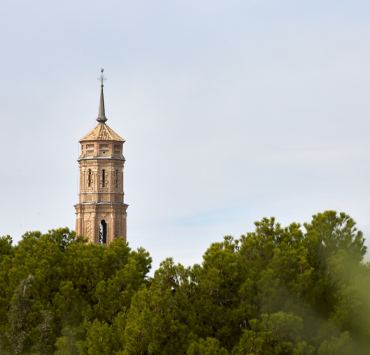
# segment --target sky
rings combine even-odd
[[[98,109],[100,68],[106,68],[105,101],[108,124],[125,139],[125,201],[128,205],[128,240],[131,248],[144,247],[152,256],[154,269],[168,256],[186,265],[200,262],[203,254],[212,242],[221,241],[224,235],[238,236],[253,230],[255,221],[274,215],[281,224],[309,221],[313,214],[329,209],[346,212],[354,218],[370,242],[370,2],[357,0],[162,0],[50,1],[0,0],[2,19],[0,26],[1,55],[0,60],[0,147],[2,151],[0,177],[0,235],[11,235],[16,243],[26,231],[51,229],[66,226],[74,228],[75,218],[74,204],[78,203],[78,141],[95,126]]]

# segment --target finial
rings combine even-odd
[[[98,80],[100,80],[101,86],[100,101],[99,108],[99,112],[98,116],[97,121],[101,123],[105,123],[107,120],[107,119],[105,115],[104,93],[103,89],[104,87],[104,82],[106,79],[103,74],[104,73],[104,69],[102,67],[101,72],[101,74]]]
[[[100,80],[101,84],[101,86],[104,86],[104,82],[106,79],[106,77],[104,77],[104,68],[101,69],[101,74],[98,80]]]

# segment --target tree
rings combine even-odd
[[[188,349],[186,354],[189,355],[228,355],[229,353],[225,348],[221,347],[220,343],[217,339],[213,338],[208,338],[206,339],[200,339],[197,341],[193,341],[190,345]]]
[[[347,214],[328,211],[313,216],[311,221],[302,226],[296,223],[283,227],[272,218],[265,218],[256,223],[255,230],[236,239],[229,236],[209,247],[204,254],[202,263],[187,267],[176,263],[170,258],[162,262],[151,279],[148,275],[152,259],[144,249],[131,250],[124,240],[118,239],[106,246],[88,243],[64,227],[47,233],[27,232],[15,247],[9,237],[0,237],[0,352],[7,354],[113,354],[118,355],[141,354],[217,354],[221,355],[232,354],[320,354],[367,354],[370,347],[370,265],[362,261],[366,250],[362,233],[357,229],[354,221]]]
[[[171,258],[162,262],[154,277],[149,287],[144,287],[135,295],[129,312],[124,335],[124,354],[161,354],[165,355],[178,354],[185,354],[190,341],[194,338],[191,331],[191,308],[190,299],[187,295],[190,287],[190,271],[181,265],[176,265]]]
[[[239,355],[252,355],[277,354],[292,355],[305,354],[309,355],[314,353],[314,348],[301,338],[301,334],[303,327],[303,323],[302,319],[292,314],[282,312],[278,312],[269,315],[264,313],[259,320],[255,319],[250,322],[251,330],[245,330],[243,335],[240,340],[239,344],[235,348],[232,354]]]

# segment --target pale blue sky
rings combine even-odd
[[[128,239],[132,247],[144,246],[153,256],[155,266],[168,255],[186,264],[200,261],[202,254],[211,242],[221,240],[226,233],[236,236],[253,229],[253,222],[265,216],[275,216],[283,223],[309,220],[312,214],[327,209],[344,210],[353,216],[368,236],[370,228],[370,3],[366,1],[278,1],[274,0],[150,1],[34,1],[0,0],[1,81],[0,90],[1,115],[0,144],[2,155],[0,186],[0,234],[10,234],[17,241],[24,232],[64,226],[74,227],[74,205],[77,201],[78,181],[78,140],[94,127],[97,114],[99,89],[97,79],[100,67],[106,69],[106,108],[110,126],[126,138],[126,200],[128,204]]]

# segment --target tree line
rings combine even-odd
[[[153,276],[149,276],[151,261],[149,253],[143,249],[133,250],[121,238],[106,246],[88,243],[67,228],[55,229],[47,233],[27,232],[15,246],[9,236],[0,237],[0,354],[118,354],[208,355],[307,354],[329,355],[370,354],[370,267],[364,260],[366,249],[362,232],[357,229],[354,220],[344,213],[326,211],[313,216],[311,221],[302,225],[295,223],[283,227],[272,218],[265,218],[255,224],[255,230],[237,238],[226,236],[221,242],[213,243],[204,254],[201,263],[187,268],[169,258],[163,261]]]

